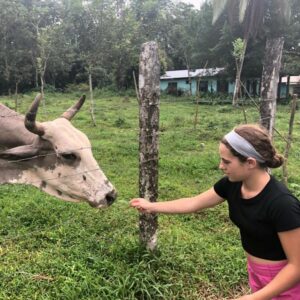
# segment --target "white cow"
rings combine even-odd
[[[0,104],[0,184],[9,183],[20,183],[33,185],[41,189],[45,192],[64,200],[73,202],[86,201],[92,206],[98,208],[105,207],[113,203],[116,198],[116,190],[103,173],[92,154],[90,141],[84,133],[73,127],[70,121],[85,101],[85,96],[82,96],[77,103],[55,120],[41,123],[35,121],[37,110],[42,97],[39,94],[35,99],[25,117],[16,113],[5,106]]]

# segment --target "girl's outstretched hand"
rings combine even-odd
[[[135,198],[130,201],[130,206],[134,208],[135,208],[141,212],[144,212],[151,213],[151,202],[143,198]]]

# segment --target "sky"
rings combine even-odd
[[[197,8],[200,8],[200,4],[201,5],[206,1],[204,0],[180,0],[180,1],[185,3],[192,4]]]

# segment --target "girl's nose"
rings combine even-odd
[[[224,166],[221,160],[219,164],[219,169],[223,170],[224,168]]]

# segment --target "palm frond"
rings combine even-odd
[[[249,0],[249,5],[247,8],[245,15],[243,24],[244,28],[244,38],[248,39],[250,36],[255,37],[260,29],[262,28],[263,20],[264,18],[266,1],[264,0],[251,0],[250,2]]]
[[[285,1],[279,0],[275,0],[274,6],[276,7],[278,11],[278,15],[281,19],[283,22],[287,24],[290,20],[291,16],[291,1],[289,0],[283,0]]]
[[[245,17],[245,14],[250,1],[252,0],[240,0],[239,7],[239,22],[242,23]]]
[[[212,23],[214,24],[218,19],[225,9],[226,6],[229,0],[214,0],[212,1],[213,9],[213,18]]]

